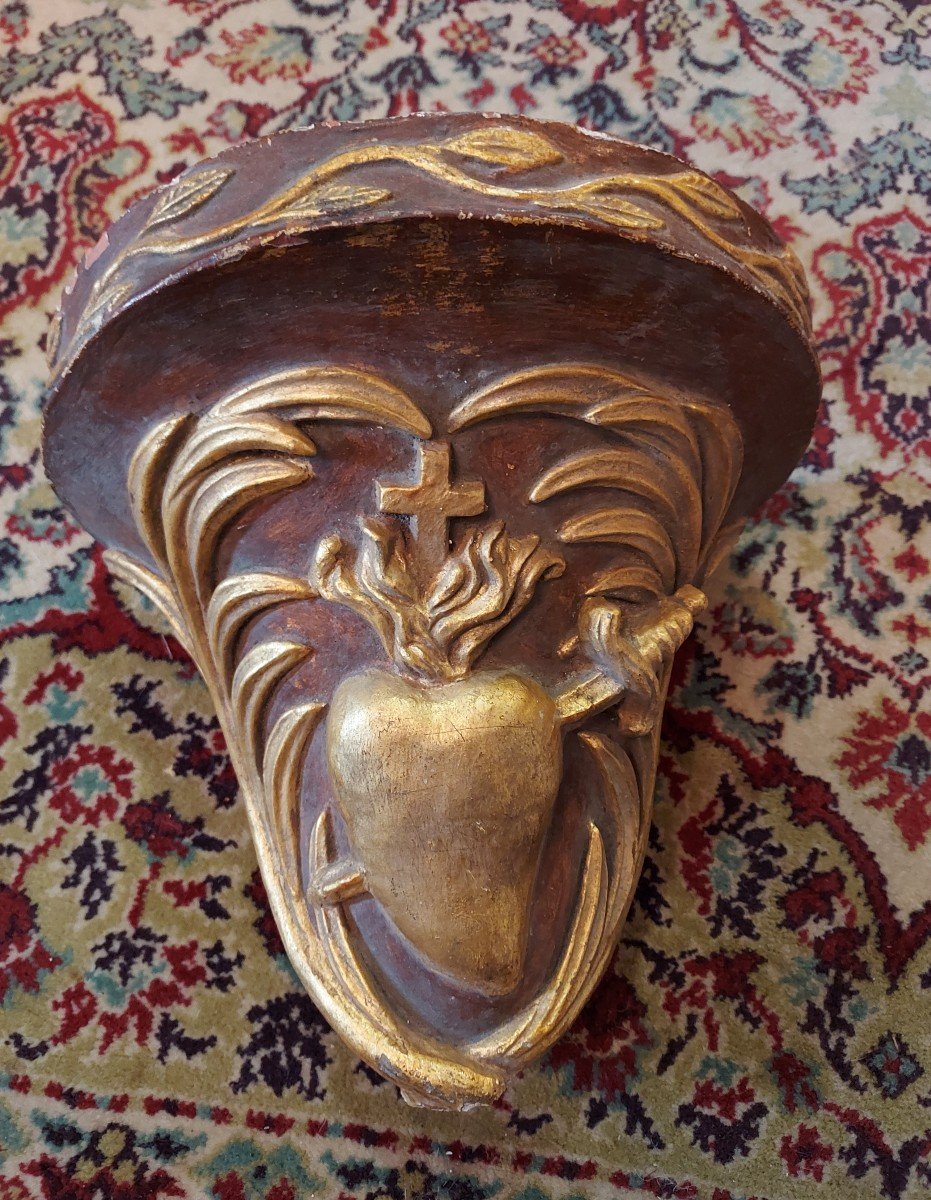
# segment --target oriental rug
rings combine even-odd
[[[0,1200],[109,1198],[561,1200],[623,1196],[711,1200],[917,1197],[931,1187],[931,323],[931,5],[913,0],[357,0],[0,1]],[[665,728],[656,812],[646,869],[617,959],[573,1031],[494,1108],[453,1117],[413,1110],[337,1041],[290,970],[267,906],[234,780],[203,683],[151,610],[107,576],[99,550],[60,507],[43,474],[38,448],[47,323],[73,265],[133,198],[229,143],[324,119],[351,119],[437,108],[515,112],[576,122],[685,155],[761,209],[800,255],[809,274],[826,385],[823,411],[807,458],[746,533],[712,590],[711,607],[679,658]]]

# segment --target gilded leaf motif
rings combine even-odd
[[[503,127],[472,130],[443,144],[446,151],[515,172],[528,170],[558,163],[565,157],[550,140],[539,133]]]
[[[670,178],[670,186],[683,195],[686,199],[709,215],[725,220],[735,220],[740,218],[742,214],[737,202],[712,180],[696,172],[686,172]]]
[[[647,230],[663,228],[665,222],[630,200],[626,194],[627,188],[619,187],[612,179],[587,186],[576,193],[577,201],[574,207],[579,211],[622,229],[629,230],[634,229]]]
[[[311,217],[332,212],[337,213],[371,206],[391,199],[392,193],[385,189],[359,185],[332,183],[316,188],[292,202],[274,214],[275,220],[290,217]]]
[[[190,215],[215,195],[234,173],[232,169],[216,167],[201,171],[179,179],[160,195],[146,223],[147,229],[166,222],[177,220]]]

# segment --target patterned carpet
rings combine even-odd
[[[302,1196],[532,1200],[626,1196],[705,1200],[916,1197],[931,1186],[931,474],[929,283],[931,272],[931,5],[914,0],[537,0],[515,3],[456,0],[140,0],[110,7],[78,0],[0,1],[0,573],[0,1198],[294,1200]],[[38,459],[44,332],[70,268],[134,196],[232,141],[323,118],[355,118],[445,107],[519,112],[583,123],[687,155],[762,209],[800,254],[810,275],[826,383],[825,409],[807,459],[746,534],[712,593],[712,607],[680,657],[668,716],[650,857],[617,960],[574,1031],[495,1108],[459,1117],[414,1112],[342,1047],[296,982],[269,915],[242,809],[204,686],[151,612],[108,578],[96,547],[57,504]]]

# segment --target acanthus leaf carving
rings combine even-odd
[[[597,426],[617,445],[547,467],[527,501],[542,505],[561,495],[613,492],[612,503],[568,518],[559,528],[566,555],[594,538],[619,550],[619,564],[593,578],[579,602],[577,626],[559,651],[577,664],[553,695],[519,669],[481,672],[474,665],[490,640],[525,611],[540,586],[562,573],[565,559],[532,534],[513,538],[499,519],[470,529],[450,551],[445,522],[460,509],[481,517],[479,494],[445,476],[430,494],[441,524],[418,523],[425,509],[411,506],[413,534],[392,517],[390,503],[404,488],[379,484],[388,511],[362,522],[362,551],[336,535],[322,538],[307,579],[264,570],[218,578],[215,551],[225,531],[255,501],[310,482],[316,446],[303,425],[322,420],[375,421],[420,439],[422,462],[432,426],[401,390],[365,371],[312,367],[248,384],[198,417],[170,419],[149,433],[131,463],[129,482],[136,522],[157,571],[117,550],[106,552],[113,571],[141,587],[179,631],[208,681],[248,807],[258,853],[276,918],[295,966],[340,1034],[419,1103],[455,1108],[495,1098],[509,1073],[551,1044],[570,1025],[611,955],[636,884],[650,820],[658,722],[673,655],[705,603],[693,583],[709,564],[739,468],[740,440],[731,416],[713,406],[663,398],[632,379],[583,363],[518,372],[463,401],[448,422],[452,433],[481,421],[546,410]],[[540,991],[478,1036],[444,1041],[399,1013],[361,948],[348,908],[361,897],[376,896],[427,967],[491,997],[507,997],[520,977],[540,849],[562,781],[562,740],[577,737],[592,764],[606,816],[589,821],[571,920]],[[313,658],[313,647],[298,636],[241,643],[255,617],[291,602],[347,605],[364,615],[382,636],[387,665],[346,679],[332,696],[303,697],[269,716],[283,680]],[[407,864],[391,844],[391,822],[447,820],[435,805],[424,810],[417,772],[433,761],[451,780],[446,798],[452,818],[465,798],[486,804],[475,818],[483,834],[445,834],[465,867],[461,878],[437,874],[429,859]],[[304,886],[299,809],[305,758],[316,737],[326,736],[326,759],[352,852],[340,853],[333,808],[325,804],[312,823]],[[663,446],[668,475],[659,486],[644,473],[644,444],[652,438]],[[468,905],[471,933],[443,947],[444,920],[459,905]],[[498,862],[469,856],[483,835],[502,852]],[[591,718],[615,709],[616,723],[588,729]],[[418,535],[429,530],[433,549],[419,560]]]

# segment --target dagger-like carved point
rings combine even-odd
[[[707,607],[707,599],[699,589],[687,584],[670,597],[664,597],[630,620],[622,604],[602,598],[586,600],[579,618],[579,640],[590,652],[595,664],[592,670],[571,680],[556,699],[558,717],[565,724],[578,724],[616,703],[622,703],[621,718],[625,732],[636,737],[649,732],[660,712],[660,676],[691,631],[695,616]]]
[[[363,872],[350,861],[336,861],[316,873],[308,890],[308,899],[313,903],[319,905],[338,905],[367,894],[367,889]]]

